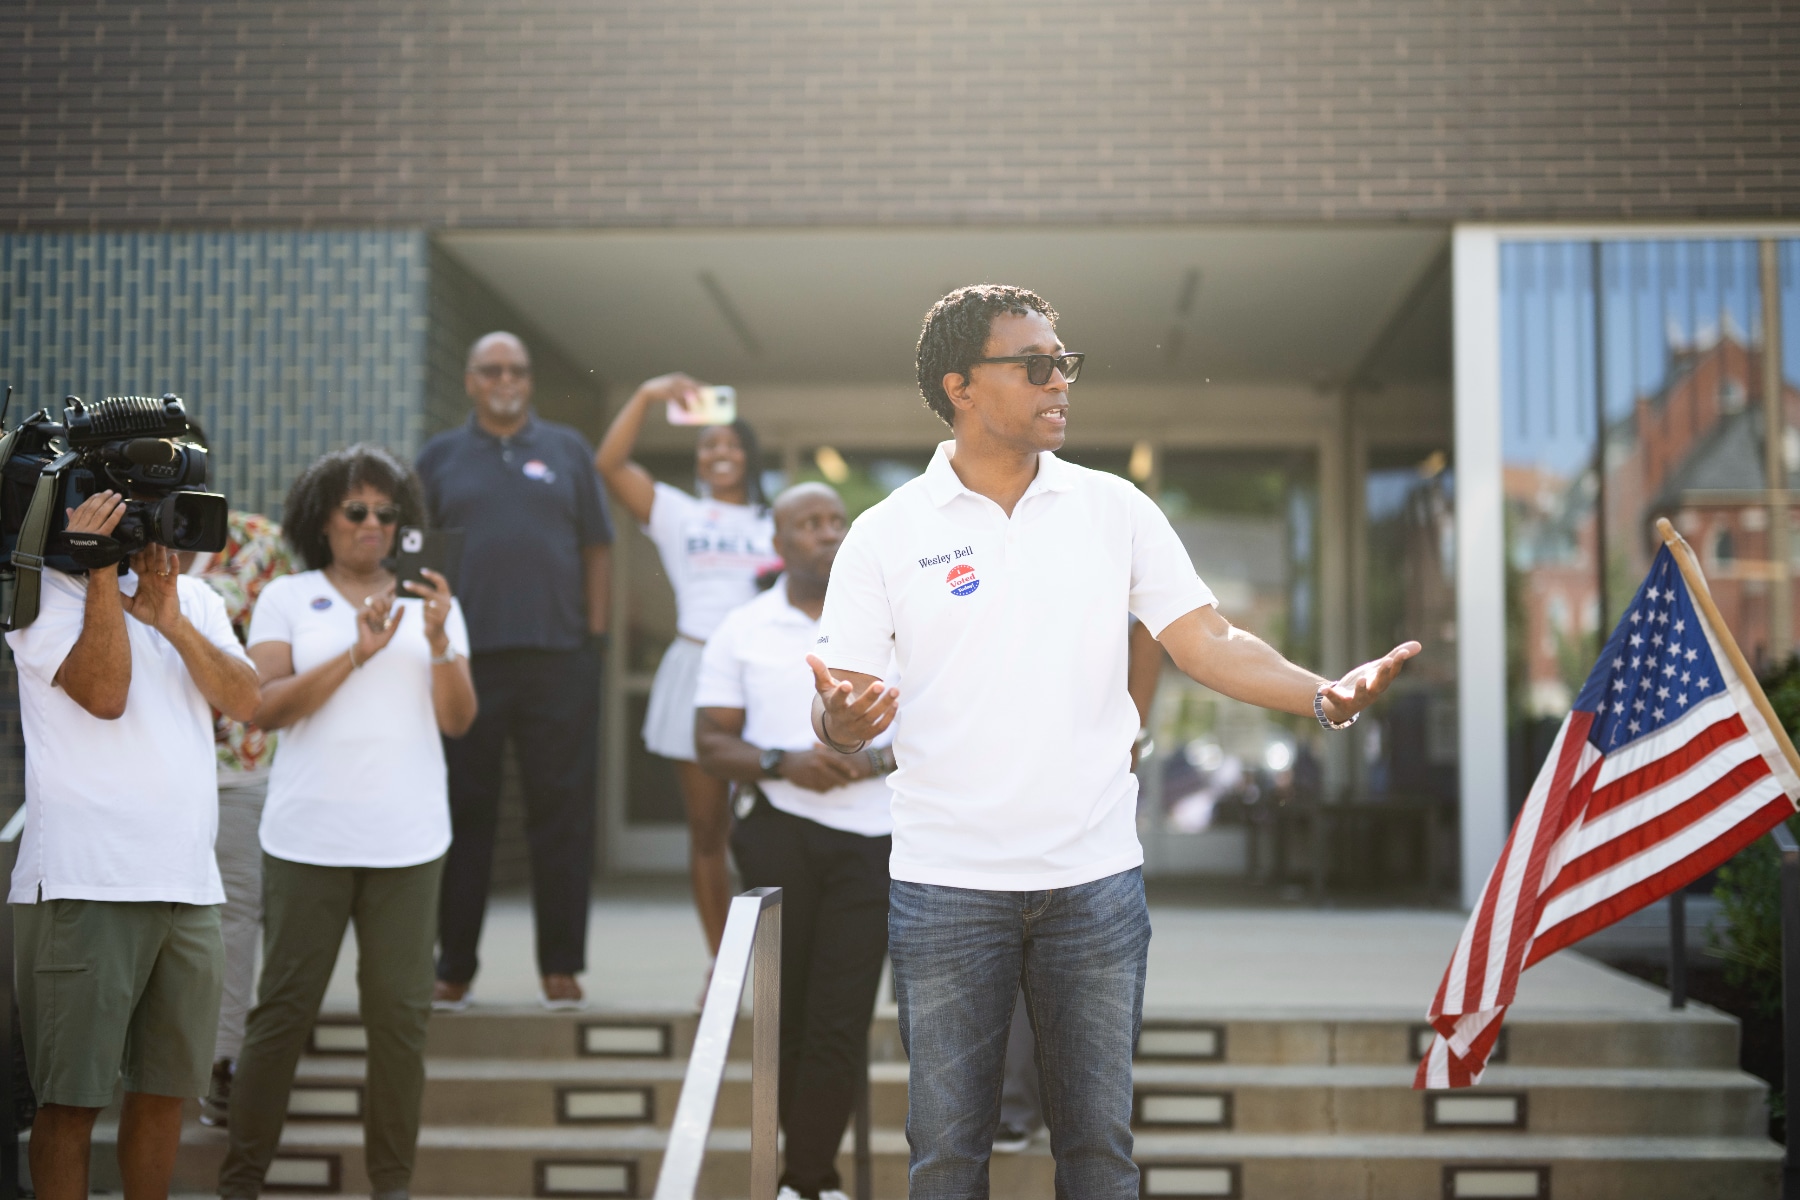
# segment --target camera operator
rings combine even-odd
[[[82,577],[46,569],[37,620],[7,636],[16,660],[26,756],[26,825],[9,898],[15,907],[18,996],[29,1075],[39,1103],[28,1150],[33,1186],[43,1200],[86,1198],[92,1125],[124,1079],[117,1155],[127,1197],[167,1195],[179,1139],[182,1101],[206,1086],[220,997],[222,953],[219,908],[224,896],[213,850],[218,811],[211,709],[248,721],[259,704],[257,677],[215,592],[178,572],[174,553],[154,543],[130,559],[130,575],[103,568]],[[104,490],[68,512],[69,532],[111,535],[125,512],[125,497]]]

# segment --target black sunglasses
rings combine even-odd
[[[1028,381],[1034,386],[1045,386],[1049,381],[1053,370],[1060,371],[1065,381],[1071,384],[1077,381],[1085,353],[1066,353],[1061,355],[1034,354],[976,359],[971,365],[982,363],[1017,363],[1025,366]]]
[[[384,526],[394,525],[399,517],[399,510],[397,506],[390,504],[373,507],[359,500],[341,504],[341,510],[350,522],[357,525],[364,523],[372,511],[380,524]]]
[[[507,376],[521,380],[529,377],[531,373],[529,365],[507,364],[484,364],[475,368],[476,373],[488,380],[495,381]]]

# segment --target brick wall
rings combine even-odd
[[[199,0],[17,0],[0,11],[0,93],[15,155],[0,207],[0,227],[387,223],[438,226],[639,226],[1457,218],[1773,216],[1795,212],[1793,147],[1800,138],[1800,6],[1762,0],[1654,0],[1626,5],[1595,0],[1049,0],[1023,7],[986,0],[348,0],[313,3]]]

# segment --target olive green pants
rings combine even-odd
[[[279,1144],[295,1070],[314,1024],[349,923],[354,920],[357,940],[359,1005],[369,1045],[364,1110],[366,1169],[374,1193],[403,1192],[409,1189],[419,1128],[424,1081],[424,1051],[434,977],[434,943],[442,858],[410,868],[322,867],[263,856],[264,900],[264,953],[257,1005],[249,1014],[245,1041],[234,1077],[229,1112],[229,1149],[220,1175],[219,1192],[222,1197],[257,1197]]]

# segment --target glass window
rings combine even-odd
[[[1411,638],[1423,644],[1423,654],[1408,664],[1385,703],[1368,712],[1358,726],[1362,758],[1361,796],[1373,800],[1453,800],[1457,794],[1457,768],[1454,472],[1447,445],[1382,447],[1370,452],[1364,487],[1366,552],[1364,596],[1366,618],[1360,658],[1374,657]]]
[[[1747,240],[1634,241],[1509,243],[1501,248],[1501,339],[1511,797],[1519,805],[1604,638],[1640,582],[1657,547],[1654,520],[1667,515],[1698,550],[1724,617],[1753,660],[1769,655],[1774,597],[1790,588],[1772,559],[1766,498],[1762,299],[1758,242]],[[1785,386],[1777,432],[1787,472],[1800,471],[1800,391]],[[1796,258],[1792,244],[1779,248],[1788,294],[1793,295]],[[1793,338],[1800,327],[1784,310],[1782,324]]]
[[[1317,658],[1318,496],[1316,456],[1308,451],[1168,451],[1162,464],[1160,502],[1203,578],[1216,594],[1222,613],[1301,663]],[[1156,756],[1146,767],[1146,793],[1138,811],[1153,859],[1163,868],[1238,874],[1244,869],[1242,840],[1191,840],[1210,833],[1241,834],[1246,808],[1288,788],[1318,786],[1317,725],[1224,698],[1173,670],[1164,670],[1153,715]]]

